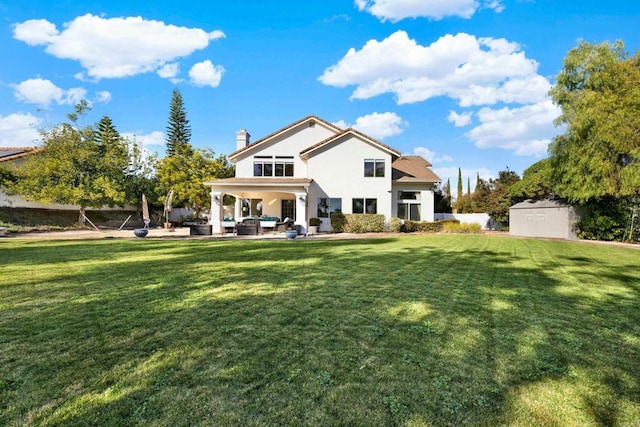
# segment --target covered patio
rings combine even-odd
[[[236,224],[240,223],[247,218],[277,218],[280,222],[288,218],[301,228],[302,233],[307,233],[307,198],[312,180],[297,178],[229,178],[205,182],[204,184],[211,187],[211,207],[210,222],[213,233],[224,233],[223,222],[231,217]],[[235,196],[236,201],[232,209],[225,209],[223,202],[225,195]]]

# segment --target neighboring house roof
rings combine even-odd
[[[238,157],[242,153],[263,144],[276,137],[301,125],[314,121],[322,124],[326,127],[336,132],[337,133],[342,131],[341,128],[318,117],[314,115],[309,115],[268,135],[228,155],[228,159],[232,160]]]
[[[399,156],[392,164],[392,180],[399,182],[441,182],[441,178],[433,172],[430,168],[432,165],[421,156]]]
[[[320,148],[349,134],[356,136],[360,138],[368,141],[374,145],[377,146],[384,151],[386,151],[393,156],[400,156],[401,153],[385,144],[363,133],[351,128],[348,128],[322,141],[307,148],[300,152],[300,156],[306,157],[315,150]]]
[[[0,162],[4,162],[13,160],[21,158],[26,156],[32,154],[43,151],[45,149],[41,147],[0,147]]]
[[[314,180],[303,178],[280,178],[250,177],[244,178],[234,177],[232,178],[228,178],[209,181],[205,182],[205,185],[211,185],[215,184],[216,186],[233,185],[235,186],[240,185],[253,185],[251,186],[260,185],[284,185],[288,186],[293,185],[308,185]]]
[[[536,208],[534,209],[551,208],[562,208],[571,207],[572,205],[563,200],[559,199],[549,200],[550,199],[540,200],[535,201],[533,200],[529,199],[522,202],[516,204],[510,207],[510,209],[529,209]]]

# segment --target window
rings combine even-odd
[[[296,216],[295,211],[295,200],[287,199],[282,199],[281,202],[281,211],[282,219],[283,221],[286,217],[292,220],[295,220]]]
[[[317,218],[329,218],[331,213],[342,212],[342,198],[319,198],[318,201]]]
[[[377,214],[377,199],[372,199],[354,198],[352,201],[352,213],[357,214],[367,213],[368,214]]]
[[[420,192],[403,191],[399,191],[398,194],[398,200],[420,200]]]
[[[365,159],[364,164],[364,177],[385,177],[385,159]]]
[[[277,177],[290,177],[294,176],[294,167],[293,156],[276,156],[275,161],[273,160],[273,156],[254,156],[254,171],[253,175],[257,177],[263,176],[268,177],[276,176]]]
[[[420,204],[414,203],[398,203],[398,213],[397,211],[398,218],[411,220],[414,221],[421,221],[420,210]]]

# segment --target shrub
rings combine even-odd
[[[309,226],[320,226],[320,219],[315,217],[309,219]]]
[[[389,231],[392,232],[397,233],[402,231],[403,226],[401,218],[393,217],[389,219]]]
[[[346,214],[345,217],[346,221],[344,225],[344,232],[355,233],[380,232],[384,231],[384,215],[378,214]]]
[[[622,240],[629,217],[629,211],[625,201],[609,197],[590,201],[584,204],[587,212],[576,224],[578,238],[589,240],[603,240],[607,241],[618,240]]]
[[[420,222],[416,221],[406,220],[405,223],[405,232],[413,232],[434,233],[441,232],[444,226],[451,223],[455,224],[459,224],[459,220],[446,220],[431,222]]]
[[[330,214],[331,225],[334,232],[339,233],[344,231],[344,226],[346,222],[346,219],[344,214],[339,212],[334,212]]]
[[[481,226],[476,223],[470,223],[472,224],[467,223],[463,224],[451,222],[446,222],[448,223],[443,224],[442,231],[446,233],[453,233],[472,234],[476,234],[481,232]]]

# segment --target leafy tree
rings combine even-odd
[[[206,181],[217,178],[225,178],[234,176],[234,169],[223,154],[216,158],[214,152],[209,149],[193,149],[189,144],[177,148],[175,155],[165,157],[158,162],[157,176],[159,185],[158,194],[163,198],[172,188],[174,192],[174,204],[194,209],[196,213],[196,217],[200,217],[202,210],[211,204],[209,190],[202,184]]]
[[[178,89],[173,89],[170,105],[170,111],[167,128],[166,149],[166,155],[169,157],[175,155],[179,148],[188,146],[191,138],[191,130],[188,119],[187,119],[182,96]]]
[[[483,208],[482,210],[490,215],[494,220],[503,225],[507,225],[509,221],[509,209],[512,203],[509,194],[509,190],[514,184],[520,180],[518,174],[507,169],[499,172],[498,179],[490,179],[486,186],[484,183],[476,188],[476,196],[477,204]]]
[[[561,71],[556,78],[557,84],[549,93],[562,110],[562,114],[557,120],[557,124],[566,125],[565,133],[557,137],[550,147],[550,159],[554,189],[560,196],[572,201],[584,202],[594,198],[611,197],[628,197],[638,194],[640,187],[640,83],[640,54],[631,57],[625,52],[623,42],[593,44],[582,42],[568,52]]]
[[[522,179],[514,184],[508,192],[513,203],[528,199],[537,200],[552,198],[556,195],[552,189],[552,173],[551,164],[549,159],[543,159],[530,166],[524,171]]]
[[[489,208],[492,188],[491,183],[483,179],[481,179],[478,175],[475,190],[473,196],[473,202],[477,212],[487,212]]]
[[[157,162],[156,156],[150,153],[139,143],[134,139],[130,140],[126,140],[128,148],[129,160],[129,164],[126,173],[127,194],[129,195],[127,203],[135,205],[141,210],[141,198],[142,194],[146,194],[148,201],[157,201],[159,197],[156,193],[158,185],[156,174]]]
[[[80,206],[79,222],[84,223],[85,210],[89,207],[98,208],[106,205],[110,206],[123,205],[126,201],[126,192],[123,175],[128,163],[126,146],[113,127],[108,118],[103,118],[96,131],[93,126],[79,127],[78,120],[86,115],[89,108],[87,101],[76,104],[74,112],[68,115],[71,123],[66,122],[47,130],[41,130],[43,149],[41,153],[27,157],[23,165],[15,171],[16,179],[8,185],[8,192],[21,195],[25,199],[43,203],[75,204]]]
[[[447,183],[436,189],[434,193],[434,197],[435,211],[441,213],[451,213],[452,209],[451,207],[450,182],[448,178]]]

